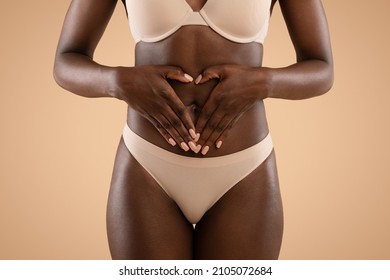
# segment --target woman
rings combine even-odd
[[[326,19],[320,0],[278,0],[297,54],[297,63],[284,68],[274,69],[262,67],[263,45],[271,12],[276,0],[124,0],[133,36],[136,42],[134,67],[109,67],[99,64],[91,58],[117,3],[117,0],[73,0],[66,17],[57,51],[54,73],[56,81],[67,90],[86,97],[114,97],[128,103],[127,121],[117,152],[108,203],[107,218],[108,239],[112,258],[117,259],[277,259],[280,251],[283,227],[283,215],[274,153],[265,115],[263,100],[267,98],[303,99],[321,95],[329,90],[333,81],[332,57]]]

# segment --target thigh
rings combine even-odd
[[[198,259],[277,259],[279,254],[282,239],[283,227],[283,213],[275,160],[274,151],[258,168],[232,188],[208,211],[196,226],[194,236],[194,256]]]
[[[108,238],[112,259],[192,259],[192,241],[193,227],[185,218],[177,206],[153,179],[131,155],[121,139],[116,156],[107,209],[107,228]]]

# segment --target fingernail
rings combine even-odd
[[[180,145],[183,150],[185,151],[189,151],[190,148],[188,146],[185,142],[182,142]]]
[[[202,75],[201,74],[196,78],[195,83],[196,84],[198,84],[202,78]]]
[[[184,76],[189,82],[192,82],[193,80],[192,76],[188,75],[190,74],[185,73]]]
[[[219,149],[222,145],[222,141],[221,140],[216,143],[216,147]]]
[[[206,155],[209,150],[209,148],[210,147],[207,146],[203,147],[201,154],[202,153],[204,155]]]
[[[199,152],[201,149],[201,145],[197,145],[193,142],[191,142],[193,141],[189,142],[189,145],[192,151],[196,153],[200,153]]]
[[[195,139],[196,139],[197,135],[193,129],[190,129],[189,132],[192,138]]]
[[[171,138],[167,141],[173,146],[177,145],[176,144],[176,143],[173,138]]]
[[[196,144],[193,142],[191,140],[188,144],[192,151],[196,152],[197,148]]]
[[[195,138],[194,141],[197,142],[198,142],[198,141],[200,138],[200,133],[197,133]]]

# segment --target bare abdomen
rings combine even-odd
[[[241,44],[228,41],[207,27],[201,26],[185,26],[163,41],[152,43],[139,42],[136,47],[135,65],[169,65],[181,67],[185,73],[191,75],[194,79],[208,67],[215,65],[230,64],[238,64],[256,67],[261,67],[263,50],[262,45],[257,43]],[[267,123],[265,117],[263,102],[259,102],[253,108],[243,115],[229,133],[229,137],[224,143],[221,149],[208,153],[208,156],[216,156],[230,153],[244,149],[260,141],[268,132]],[[190,83],[186,84],[175,81],[169,81],[178,96],[189,110],[195,124],[202,108],[213,89],[218,82],[217,80],[212,80],[201,85]],[[145,119],[129,107],[128,122],[131,129],[145,139],[159,146],[176,153],[183,154],[180,149],[167,144],[155,128]],[[183,153],[186,155],[193,156],[187,153]]]

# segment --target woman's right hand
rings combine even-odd
[[[188,83],[192,82],[193,78],[187,74],[179,67],[171,66],[148,65],[146,66],[124,67],[118,67],[114,68],[113,86],[111,91],[114,97],[124,101],[132,108],[138,112],[152,123],[169,144],[173,146],[177,144],[185,151],[191,149],[194,151],[199,151],[194,141],[197,137],[194,124],[187,109],[168,82],[167,79]]]

